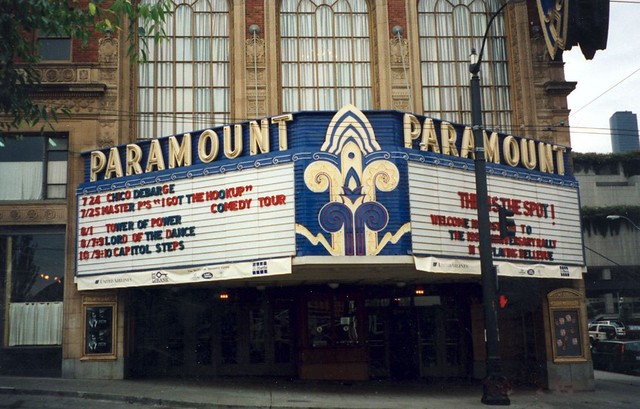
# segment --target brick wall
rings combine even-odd
[[[390,31],[393,27],[398,26],[402,27],[403,31],[403,37],[405,37],[406,39],[408,27],[407,29],[406,15],[405,0],[389,0],[388,5],[389,27]],[[393,33],[390,32],[389,35],[393,37]]]
[[[260,37],[264,37],[264,28],[265,24],[264,15],[264,0],[246,0],[246,26],[247,28],[254,24],[259,25],[261,32],[257,35]]]

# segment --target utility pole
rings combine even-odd
[[[483,310],[485,325],[486,351],[486,376],[483,383],[483,390],[482,403],[489,405],[511,405],[505,389],[506,379],[502,374],[497,314],[497,272],[493,264],[487,183],[486,168],[486,159],[484,143],[484,134],[482,126],[482,103],[479,73],[486,40],[492,23],[508,4],[523,1],[521,0],[506,1],[491,17],[485,32],[479,54],[472,48],[469,70],[471,75],[470,86],[471,93],[472,127],[474,137],[475,171],[479,241],[483,306]]]

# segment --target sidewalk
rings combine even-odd
[[[381,381],[347,384],[327,382],[253,378],[221,378],[206,380],[101,380],[46,378],[0,377],[0,396],[5,394],[48,395],[113,401],[116,408],[128,403],[153,404],[177,408],[262,408],[399,409],[455,409],[488,407],[480,402],[482,391],[481,384],[476,382],[432,383],[415,381],[407,382]],[[510,396],[512,408],[542,409],[553,408],[637,408],[637,397],[640,392],[640,378],[615,374],[613,381],[596,381],[597,390],[593,392],[561,393],[516,387]]]

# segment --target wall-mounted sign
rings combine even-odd
[[[550,58],[555,59],[563,50],[569,50],[578,45],[582,53],[586,59],[593,59],[596,51],[606,49],[609,27],[610,0],[536,0],[540,24],[545,40]]]
[[[587,332],[582,330],[583,316],[586,309],[584,302],[584,295],[575,290],[566,288],[567,289],[557,289],[548,294],[547,298],[549,313],[549,323],[552,348],[554,362],[559,363],[581,362],[586,360],[588,345]]]
[[[81,289],[153,285],[237,278],[246,276],[228,264],[250,260],[254,262],[293,256],[294,252],[294,212],[293,165],[286,164],[263,169],[249,169],[228,173],[173,180],[170,175],[158,181],[109,190],[91,190],[78,195],[77,280]],[[290,267],[279,271],[274,263],[268,273],[273,274],[290,272]],[[245,271],[253,273],[253,267]]]
[[[396,111],[361,111],[349,105],[336,112],[302,112],[147,141],[85,153],[85,181],[77,190],[78,214],[76,280],[80,290],[202,282],[291,273],[292,257],[315,256],[415,256],[418,270],[477,274],[477,232],[473,175],[474,137],[470,127]],[[567,147],[485,130],[484,137],[492,203],[513,209],[520,232],[508,242],[494,242],[495,259],[499,260],[500,273],[575,278],[581,276],[582,257],[576,180],[567,173]],[[462,259],[468,267],[458,268]]]
[[[526,176],[494,168],[488,178],[488,188],[491,219],[492,255],[500,275],[548,278],[581,278],[583,257],[577,185],[563,186],[526,180]],[[428,258],[428,262],[421,263],[421,269],[434,272],[456,272],[462,274],[479,273],[479,237],[474,173],[467,170],[427,164],[409,164],[409,175],[413,252],[415,256]],[[516,236],[502,238],[499,233],[498,206],[512,210],[516,227]]]
[[[555,59],[557,51],[571,48],[571,44],[567,44],[567,37],[569,22],[569,2],[565,0],[537,0],[537,6],[543,33],[547,47],[551,59]]]
[[[83,325],[84,329],[83,334],[83,357],[86,359],[116,359],[116,302],[98,303],[88,302],[90,303],[83,303],[84,319]]]

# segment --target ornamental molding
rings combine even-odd
[[[256,38],[254,47],[254,39],[250,38],[245,41],[246,56],[247,64],[247,68],[252,68],[254,63],[254,57],[255,61],[258,65],[264,65],[265,61],[265,40],[261,38]]]
[[[409,47],[407,39],[403,38],[392,37],[390,40],[391,60],[392,64],[399,64],[401,65],[404,59],[405,64],[408,64],[409,58]]]
[[[304,237],[313,245],[323,247],[331,256],[374,256],[379,254],[387,244],[398,242],[402,236],[410,232],[410,223],[406,223],[394,232],[382,233],[392,217],[386,207],[378,200],[378,196],[396,190],[400,181],[400,173],[395,163],[384,155],[376,157],[382,150],[376,139],[373,128],[365,115],[353,105],[347,105],[335,114],[327,129],[324,142],[315,158],[304,170],[304,183],[311,192],[327,197],[328,201],[322,206],[318,214],[319,230],[297,223],[295,232]]]
[[[0,205],[0,225],[31,225],[35,224],[48,225],[56,224],[59,225],[67,223],[67,208],[66,204],[25,204],[22,202],[18,203],[6,204]]]
[[[109,36],[104,37],[99,40],[99,63],[107,65],[117,65],[118,45],[118,41],[111,35],[107,35]]]

